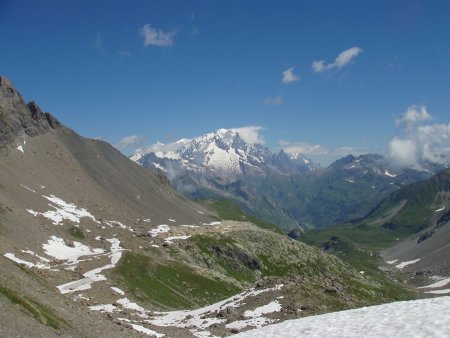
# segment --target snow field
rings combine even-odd
[[[284,338],[303,337],[375,337],[449,337],[450,327],[450,297],[440,297],[436,298],[425,299],[403,302],[398,302],[327,314],[286,321],[241,333],[233,336],[237,338],[249,337],[270,338],[282,337]]]

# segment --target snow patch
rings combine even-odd
[[[444,206],[440,208],[435,210],[435,212],[439,212],[445,210],[445,206]]]
[[[123,291],[120,289],[116,287],[111,287],[111,289],[115,292],[120,295],[125,295],[124,291]]]
[[[238,320],[225,325],[226,328],[231,329],[235,329],[239,330],[243,329],[247,327],[254,327],[259,328],[266,325],[270,324],[274,322],[274,320],[268,318],[262,317],[255,317],[257,318],[253,318],[244,320]]]
[[[95,311],[99,311],[103,312],[112,313],[117,309],[117,307],[111,304],[102,304],[104,305],[99,305],[89,306],[89,309]]]
[[[401,269],[409,265],[411,265],[419,261],[420,261],[421,258],[413,260],[410,261],[402,262],[395,266],[397,268]]]
[[[47,241],[47,243],[42,245],[44,250],[47,255],[55,258],[60,260],[64,260],[69,263],[67,264],[74,265],[80,262],[79,258],[85,256],[91,256],[100,254],[104,253],[104,250],[100,248],[96,248],[92,249],[85,245],[79,242],[73,241],[73,247],[68,246],[63,239],[53,236]]]
[[[419,287],[419,289],[428,288],[440,288],[445,286],[450,283],[450,277],[446,278],[445,278],[434,283],[426,286]]]
[[[137,331],[153,337],[160,338],[164,337],[165,335],[149,329],[137,324],[132,324],[132,323],[130,324],[133,329]]]
[[[52,269],[51,268],[48,264],[36,263],[29,262],[21,259],[15,256],[15,254],[11,253],[5,253],[4,256],[9,259],[13,261],[18,264],[26,266],[28,268],[48,269]]]
[[[20,184],[20,186],[31,192],[36,193],[36,191],[35,190],[28,187],[22,184]]]
[[[167,171],[163,166],[158,163],[154,162],[151,163],[153,164],[155,168],[167,173]]]
[[[263,316],[261,315],[269,313],[277,312],[281,311],[282,307],[279,301],[275,300],[270,303],[260,307],[258,307],[253,310],[252,311],[248,310],[244,312],[244,317],[250,318]]]
[[[165,238],[165,240],[164,240],[166,244],[172,244],[174,240],[185,240],[191,237],[191,235],[185,235],[183,236],[173,236]]]
[[[450,289],[440,289],[442,290],[437,290],[427,291],[424,293],[432,294],[436,294],[441,295],[446,294],[450,294]]]
[[[123,249],[120,246],[120,241],[115,238],[111,239],[105,239],[111,244],[109,257],[111,261],[110,263],[102,267],[94,269],[83,274],[84,278],[71,282],[57,286],[62,294],[71,293],[84,290],[90,289],[92,283],[106,280],[105,276],[100,273],[104,270],[114,268],[120,259],[122,254]]]
[[[22,152],[23,153],[24,153],[23,146],[21,145],[19,145],[16,149]]]
[[[137,304],[131,301],[127,298],[123,298],[118,300],[117,299],[116,303],[121,305],[124,308],[137,311],[139,316],[143,318],[148,318],[148,316],[146,314],[146,310]]]
[[[386,171],[385,169],[384,174],[385,175],[389,177],[392,177],[393,178],[397,176],[397,175],[389,173],[387,169]]]
[[[161,224],[163,225],[160,225],[156,228],[149,231],[149,232],[152,237],[155,237],[162,233],[166,233],[170,231],[170,226],[165,224]]]
[[[398,263],[398,259],[394,259],[396,260],[391,260],[386,262],[386,263],[391,265],[396,263],[397,261]]]
[[[40,215],[46,218],[52,220],[53,224],[58,225],[62,224],[62,220],[68,220],[77,224],[81,223],[80,222],[80,218],[86,217],[91,219],[95,222],[95,217],[84,208],[79,208],[74,204],[65,202],[65,201],[53,195],[47,196],[43,195],[43,197],[50,201],[52,203],[48,205],[55,209],[44,212],[39,212],[29,209],[25,210],[36,217]]]

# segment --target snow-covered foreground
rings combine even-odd
[[[271,337],[351,337],[450,337],[450,296],[404,302],[398,302],[351,310],[332,313],[293,320],[288,320],[278,324],[269,325],[258,329],[247,331],[236,335],[233,337]]]

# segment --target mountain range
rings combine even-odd
[[[62,336],[137,337],[142,335],[175,337],[216,335],[222,336],[291,318],[403,299],[413,298],[414,294],[385,277],[362,273],[336,257],[292,239],[257,222],[231,221],[200,204],[190,201],[175,191],[162,173],[135,164],[105,141],[84,138],[62,124],[51,114],[42,111],[36,103],[27,103],[8,79],[0,76],[0,270],[0,336],[32,336],[39,337]],[[242,168],[250,168],[264,150],[257,148]],[[242,213],[242,219],[254,220]]]
[[[300,154],[289,154],[283,151],[272,152],[258,140],[248,140],[240,134],[240,129],[221,129],[193,139],[183,139],[171,144],[157,144],[137,150],[130,158],[137,163],[145,167],[155,168],[165,173],[174,187],[180,192],[193,199],[231,199],[249,213],[277,225],[286,230],[298,228],[305,229],[319,227],[341,222],[364,216],[384,197],[405,184],[428,178],[444,166],[424,162],[420,168],[412,169],[400,169],[393,166],[381,155],[369,154],[357,156],[349,155],[324,168]]]

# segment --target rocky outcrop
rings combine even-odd
[[[42,112],[39,106],[34,101],[27,103],[7,78],[0,76],[0,149],[12,143],[16,137],[26,135],[31,137],[48,132],[50,130],[58,128],[62,126],[60,122],[51,114],[46,112]]]

